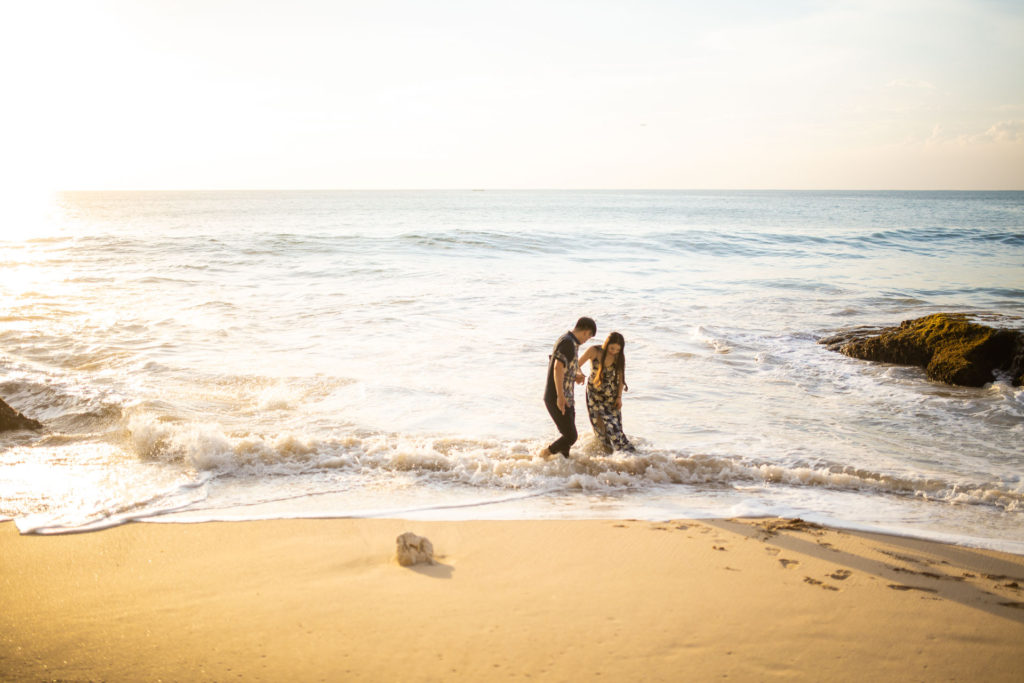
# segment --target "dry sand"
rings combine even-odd
[[[776,520],[425,522],[338,519],[196,524],[139,523],[94,533],[53,537],[19,536],[12,523],[0,523],[0,680],[206,681],[458,681],[510,680],[575,681],[833,680],[1024,681],[1024,557],[893,537],[820,528]],[[395,560],[395,537],[408,530],[431,539],[440,564],[401,568]]]

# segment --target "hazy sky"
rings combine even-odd
[[[4,3],[0,16],[0,53],[4,98],[0,132],[8,188],[98,189],[342,188],[685,188],[1024,189],[1024,2],[991,0],[739,1],[411,1],[42,0]]]

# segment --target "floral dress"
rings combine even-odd
[[[595,433],[609,450],[636,451],[623,432],[621,410],[616,405],[620,381],[617,368],[610,364],[601,374],[601,386],[595,386],[595,378],[600,367],[600,357],[591,360],[591,372],[587,385],[587,403],[589,418]]]

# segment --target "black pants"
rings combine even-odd
[[[571,406],[567,406],[564,414],[559,409],[556,401],[545,401],[545,405],[549,413],[560,433],[561,437],[550,445],[549,449],[551,453],[560,453],[568,459],[570,447],[579,439],[575,423],[575,409]]]

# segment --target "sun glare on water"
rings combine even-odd
[[[61,223],[57,218],[58,211],[57,196],[54,191],[31,187],[19,187],[15,185],[8,196],[0,205],[0,240],[7,242],[18,242],[55,236],[61,229]]]
[[[14,185],[15,189],[0,202],[0,291],[0,309],[9,314],[24,305],[30,292],[41,291],[51,291],[63,278],[60,272],[44,265],[47,258],[47,241],[65,232],[56,193]],[[8,182],[8,190],[13,186]]]

